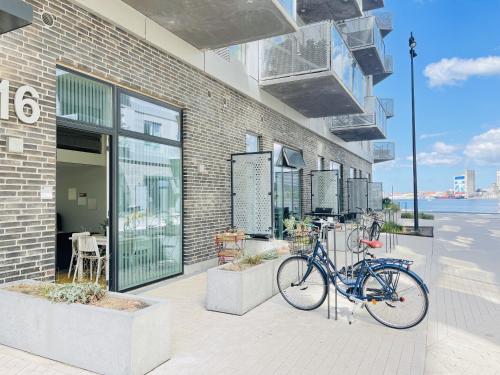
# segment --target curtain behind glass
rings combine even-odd
[[[123,290],[180,273],[182,269],[181,208],[182,193],[181,188],[181,151],[179,147],[160,144],[129,138],[119,137],[118,192],[118,289]]]
[[[56,83],[56,114],[58,117],[96,126],[109,128],[113,126],[112,105],[112,87],[103,83],[58,69],[56,71],[57,78]]]

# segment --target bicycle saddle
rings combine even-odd
[[[381,248],[383,245],[383,243],[379,241],[375,240],[369,241],[371,240],[361,239],[360,242],[367,245],[368,247],[373,248]]]

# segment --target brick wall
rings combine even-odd
[[[309,210],[309,187],[308,170],[316,168],[317,155],[323,156],[326,164],[331,159],[343,164],[346,176],[351,166],[371,173],[371,164],[307,130],[283,116],[218,82],[192,67],[64,0],[27,0],[35,7],[34,25],[0,36],[0,79],[11,80],[11,99],[15,89],[24,84],[28,84],[39,90],[42,113],[40,120],[34,125],[26,125],[16,120],[11,106],[10,120],[0,122],[0,283],[26,277],[51,280],[54,276],[55,236],[55,199],[41,200],[40,185],[55,186],[56,147],[55,96],[55,74],[56,64],[64,65],[167,102],[183,109],[185,209],[184,245],[185,263],[190,264],[214,257],[213,234],[230,224],[230,167],[227,161],[232,153],[245,152],[245,132],[250,131],[262,137],[263,150],[272,150],[273,142],[279,142],[303,150],[307,167],[304,173],[304,211]],[[7,135],[21,136],[24,140],[24,154],[6,153],[5,143]],[[55,16],[55,25],[51,28],[43,28],[40,15],[44,10]],[[200,174],[200,165],[204,165],[204,172]]]

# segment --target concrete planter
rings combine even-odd
[[[108,293],[117,298],[132,298],[147,303],[149,307],[133,312],[127,312],[80,304],[53,303],[45,299],[5,290],[6,287],[16,284],[38,283],[24,280],[3,285],[0,290],[0,344],[5,345],[91,371],[104,374],[145,374],[169,359],[171,342],[170,307],[166,301],[114,293]]]
[[[212,268],[207,271],[207,299],[206,306],[208,310],[233,314],[238,315],[242,315],[259,305],[279,292],[276,283],[276,274],[279,266],[286,257],[280,257],[249,268],[243,271],[230,271],[222,269],[224,266]]]

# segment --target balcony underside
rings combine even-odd
[[[361,17],[363,13],[358,4],[358,0],[349,0],[345,1],[333,0],[297,0],[297,12],[304,23],[308,24],[331,19],[337,21],[354,18]]]
[[[33,10],[32,6],[20,0],[9,0],[5,1],[0,1],[0,34],[1,34],[26,26],[32,23],[33,19]]]
[[[295,21],[279,6],[273,0],[218,0],[204,1],[182,0],[123,0],[128,4],[190,44],[200,49],[212,49],[259,40],[279,35],[295,32],[297,28]]]
[[[382,131],[378,126],[375,125],[371,126],[346,127],[332,128],[331,132],[338,137],[347,142],[360,141],[367,141],[372,140],[385,139],[386,137]]]
[[[363,0],[363,10],[366,11],[372,10],[385,7],[384,6],[384,0]]]
[[[383,72],[385,73],[374,75],[373,76],[373,85],[375,85],[379,83],[390,76],[391,74],[392,76],[392,72]]]
[[[373,161],[375,163],[380,163],[394,160],[396,158],[392,157],[389,157],[385,158],[374,158]]]
[[[330,116],[363,113],[363,108],[339,81],[333,73],[332,72],[307,73],[299,76],[279,78],[265,81],[261,81],[261,88],[300,113],[309,118],[328,117]]]
[[[385,38],[393,29],[392,27],[388,28],[386,28],[380,27],[380,32],[383,38]]]
[[[374,45],[363,48],[360,48],[352,51],[352,53],[356,59],[361,69],[365,75],[376,75],[385,73],[385,68],[383,60],[381,59],[377,49]]]

